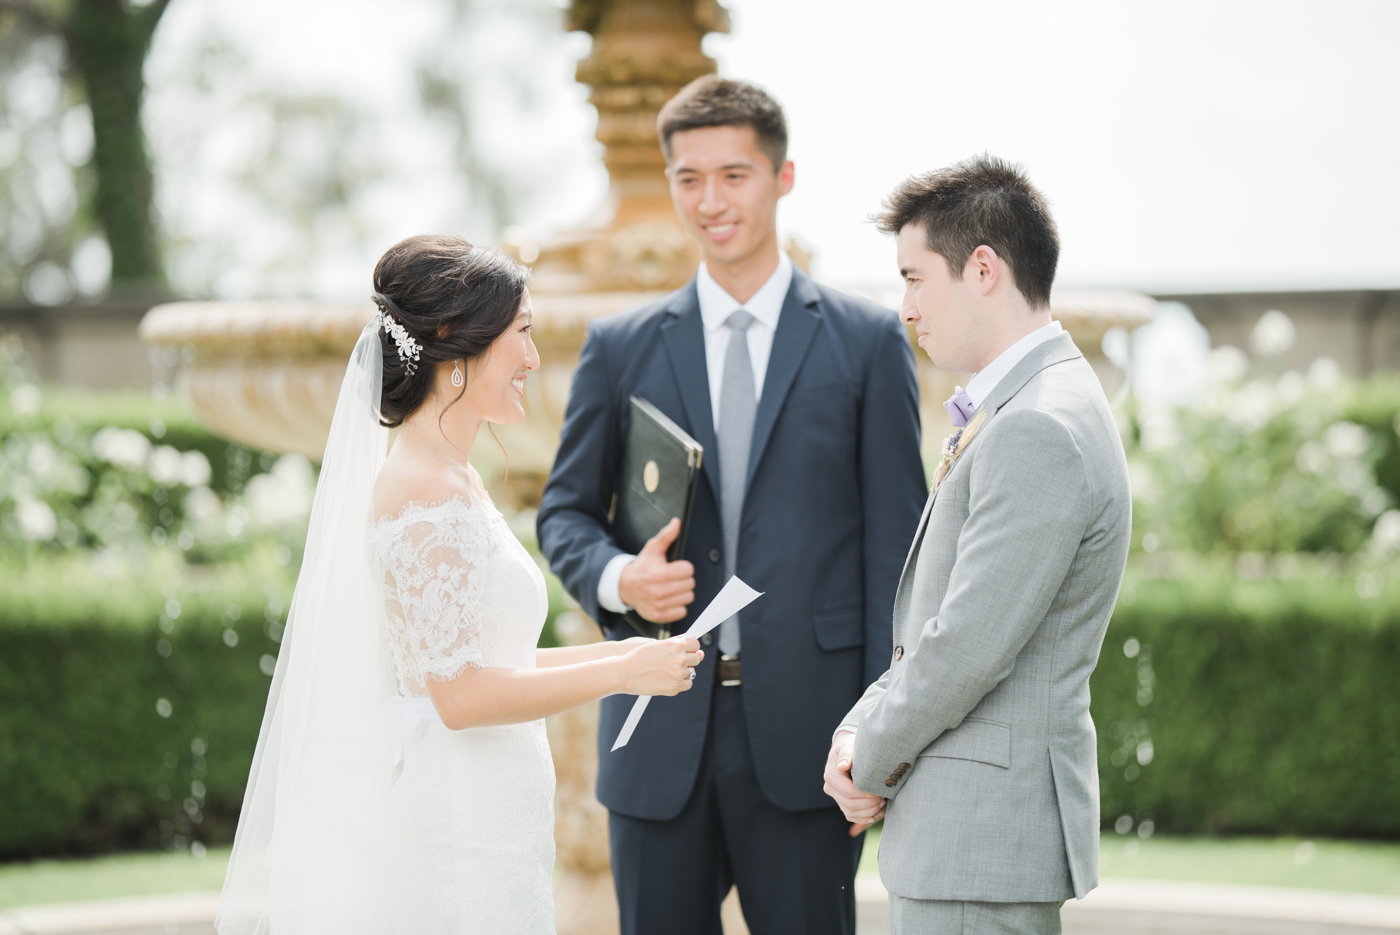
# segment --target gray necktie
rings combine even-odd
[[[754,376],[746,333],[755,318],[741,308],[732,313],[726,321],[731,333],[726,352],[720,396],[718,439],[721,486],[721,509],[726,577],[735,573],[739,532],[757,401]],[[739,619],[736,615],[721,623],[718,641],[721,655],[730,656],[740,653],[740,634]]]

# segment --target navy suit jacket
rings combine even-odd
[[[892,652],[892,610],[897,582],[927,494],[920,456],[917,381],[911,348],[896,313],[818,285],[796,269],[779,318],[756,416],[736,566],[738,576],[765,594],[740,614],[746,725],[759,786],[775,806],[791,811],[830,807],[821,777],[832,733],[869,684],[888,668]],[[639,309],[592,322],[576,371],[555,465],[543,493],[537,523],[539,543],[554,572],[610,639],[635,635],[625,621],[597,604],[597,585],[607,562],[622,551],[611,536],[608,518],[620,465],[631,394],[643,396],[692,435],[705,450],[684,556],[696,566],[696,595],[689,617],[671,626],[679,634],[725,582],[719,505],[719,468],[699,302],[693,282]],[[694,786],[706,737],[717,647],[710,645],[690,691],[654,699],[627,747],[609,751],[635,698],[618,694],[602,701],[598,798],[608,809],[637,818],[668,821],[680,813]]]

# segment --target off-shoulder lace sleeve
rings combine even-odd
[[[453,680],[466,666],[483,667],[480,609],[490,540],[482,519],[469,509],[433,512],[415,521],[394,524],[381,532],[378,549],[384,576],[388,634],[400,680],[422,685],[428,676],[443,680]]]

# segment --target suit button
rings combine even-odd
[[[893,774],[883,783],[888,787],[892,787],[898,784],[898,774]]]
[[[902,645],[897,645],[894,650],[894,658],[896,661],[901,660],[904,654],[904,650]]]
[[[711,563],[719,563],[721,559],[721,551],[717,548],[711,548],[708,553],[708,558]]]
[[[910,768],[910,763],[901,763],[897,768],[896,772],[902,775],[905,772]]]
[[[708,646],[712,644],[713,640],[713,635],[710,633],[706,633],[701,637],[701,641],[704,645]]]

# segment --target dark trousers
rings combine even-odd
[[[760,790],[752,761],[743,710],[742,687],[714,688],[708,734],[695,788],[681,813],[671,821],[650,821],[610,812],[611,855],[623,935],[722,935],[719,906],[733,884],[737,886],[743,913],[752,935],[855,935],[854,879],[865,835],[851,839],[848,824],[837,807],[801,812],[784,811],[771,803]]]

